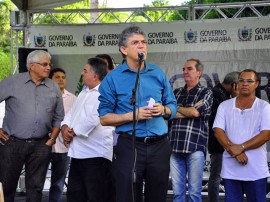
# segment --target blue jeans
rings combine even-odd
[[[222,166],[222,154],[217,153],[215,154],[211,154],[210,157],[211,164],[210,170],[210,174],[208,184],[208,201],[211,202],[218,202],[219,200],[219,188],[221,179],[220,175]]]
[[[246,194],[247,201],[254,202],[262,202],[266,201],[266,194],[267,178],[257,180],[253,181],[243,181],[237,180],[223,179],[225,187],[226,192],[225,193],[225,202],[242,202],[243,200],[243,195]]]
[[[202,182],[204,166],[205,157],[203,151],[198,151],[191,153],[172,153],[170,160],[170,164],[172,181],[172,185],[174,193],[174,202],[186,202],[186,181],[188,176],[188,191],[189,195],[188,200],[190,202],[201,202],[202,200],[201,194],[202,188]]]
[[[70,158],[67,155],[67,153],[52,153],[51,162],[51,184],[49,192],[49,202],[62,202],[62,196],[65,180],[67,171],[69,167]]]

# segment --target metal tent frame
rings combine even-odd
[[[11,11],[10,21],[11,29],[10,28],[11,42],[12,72],[15,73],[18,71],[18,62],[12,62],[14,61],[18,61],[18,47],[27,47],[29,38],[27,34],[29,27],[36,25],[54,25],[99,24],[104,24],[103,21],[106,17],[110,17],[111,21],[105,23],[131,23],[142,22],[142,18],[146,23],[159,22],[169,22],[174,21],[169,17],[173,14],[178,16],[178,21],[195,21],[218,20],[227,20],[234,19],[253,18],[270,17],[270,1],[254,1],[250,2],[227,3],[217,4],[207,4],[184,6],[149,7],[125,8],[82,9],[76,10],[43,9]],[[126,18],[118,18],[119,14],[125,14]],[[244,16],[245,11],[249,11],[249,17]],[[66,14],[66,17],[63,21],[62,14]],[[75,16],[77,20],[74,20]],[[139,18],[138,16],[143,16]]]

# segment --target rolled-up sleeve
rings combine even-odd
[[[200,98],[197,100],[199,100],[203,103],[196,107],[195,107],[199,112],[201,116],[204,116],[205,114],[209,115],[209,113],[211,110],[211,109],[213,102],[213,95],[211,90],[209,89],[205,89],[204,92],[203,91],[200,95]]]
[[[115,105],[116,101],[116,97],[113,89],[114,89],[112,81],[110,84],[108,81],[108,77],[104,77],[106,78],[104,79],[99,87],[99,91],[100,95],[98,99],[100,102],[98,109],[99,116],[104,116],[109,113],[114,113]]]
[[[176,99],[171,86],[168,80],[165,77],[165,86],[163,96],[163,104],[170,108],[171,112],[171,114],[169,118],[169,120],[170,120],[174,118],[177,112],[177,104]]]

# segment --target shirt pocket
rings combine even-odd
[[[58,98],[57,94],[53,92],[48,92],[50,93],[44,94],[44,95],[40,97],[39,102],[42,108],[44,108],[47,113],[53,113],[55,109],[57,100]]]
[[[88,104],[85,104],[82,111],[82,114],[85,119],[89,119],[91,117],[95,116],[95,112],[92,110],[94,109],[92,105]],[[98,113],[97,110],[96,113]]]

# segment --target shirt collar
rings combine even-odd
[[[31,77],[30,76],[30,72],[28,71],[29,72],[21,73],[19,73],[24,75],[24,80],[26,84],[28,81],[32,81]]]
[[[142,71],[141,69],[141,73],[142,73],[153,70],[154,68],[154,66],[146,62],[144,62],[145,67]],[[126,61],[122,64],[121,68],[122,72],[128,71],[132,71],[135,72],[135,70],[131,70],[127,64]]]
[[[192,89],[191,88],[189,92],[194,91],[192,90],[196,90],[203,87],[202,86],[199,81],[197,85],[195,85]],[[187,92],[187,85],[185,85],[184,88]]]
[[[30,81],[34,83],[30,75],[30,74],[29,70],[28,72],[22,73],[19,74],[24,74],[24,79],[25,83],[26,83]],[[41,81],[40,85],[41,84],[48,86],[49,86],[48,79],[49,78],[45,78]]]
[[[87,92],[96,91],[98,91],[98,89],[100,85],[99,83],[98,85],[91,89],[90,90],[87,86],[84,90]]]
[[[62,96],[65,97],[72,95],[72,93],[71,93],[65,89],[64,90],[64,94],[63,92]]]

